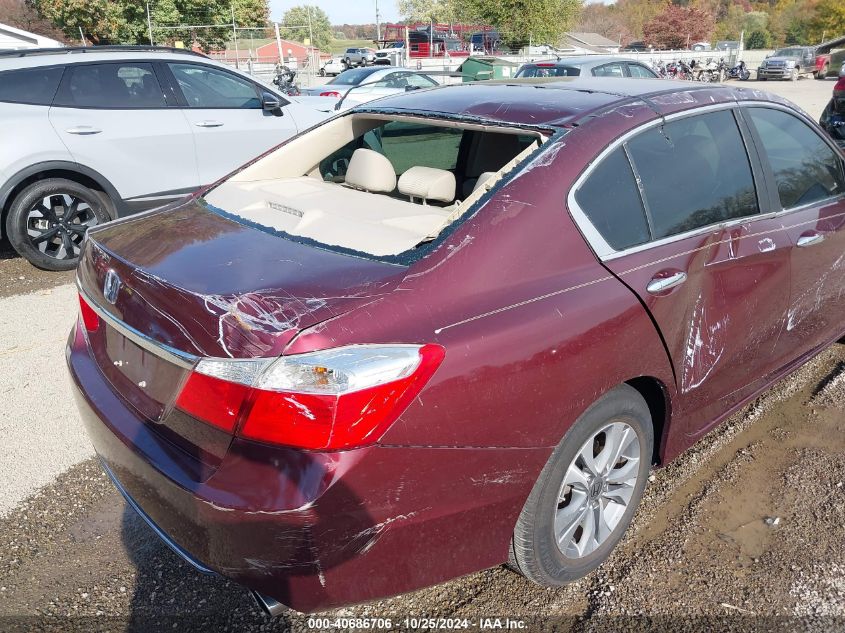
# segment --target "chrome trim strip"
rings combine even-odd
[[[188,370],[193,369],[201,357],[176,349],[158,342],[121,321],[98,305],[80,285],[78,279],[76,283],[79,293],[97,315],[112,327],[138,346],[166,361]]]
[[[162,541],[175,553],[195,569],[203,574],[214,575],[218,575],[214,571],[203,565],[177,544],[146,514],[129,494],[117,478],[106,462],[103,457],[98,455],[101,465],[108,477],[127,503],[145,522]]]

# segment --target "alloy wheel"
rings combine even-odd
[[[26,230],[32,244],[43,254],[59,260],[73,259],[79,256],[82,242],[87,229],[98,224],[97,216],[90,203],[76,195],[64,192],[57,192],[46,196],[32,205],[27,213]]]
[[[566,558],[576,559],[588,556],[604,543],[619,524],[631,501],[638,477],[641,454],[640,443],[634,428],[623,422],[612,422],[603,427],[584,443],[567,469],[560,489],[554,523],[554,536],[558,547]]]

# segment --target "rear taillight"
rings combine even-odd
[[[319,96],[324,97],[334,97],[338,98],[341,96],[339,92],[335,91],[323,91],[325,92],[321,92]]]
[[[179,409],[212,425],[252,440],[309,449],[341,449],[362,446],[376,442],[424,387],[444,358],[444,349],[437,345],[360,345],[282,357],[274,361],[204,360],[199,362],[183,387],[176,404]]]
[[[80,312],[83,323],[87,331],[92,332],[97,330],[99,326],[99,316],[86,301],[80,293],[79,298]]]
[[[845,95],[845,76],[840,76],[837,82],[834,86],[834,94],[840,97]],[[843,93],[841,94],[835,94],[837,93]]]

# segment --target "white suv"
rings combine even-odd
[[[75,267],[86,228],[131,213],[163,205],[217,180],[251,159],[329,116],[316,105],[284,96],[244,74],[191,51],[150,47],[99,47],[0,52],[0,119],[4,123],[0,154],[0,239],[5,234],[18,253],[40,268],[63,271]]]

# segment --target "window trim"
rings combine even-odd
[[[777,215],[781,215],[806,210],[813,207],[825,205],[845,198],[845,188],[841,193],[807,203],[786,208],[782,205],[777,187],[777,182],[762,140],[756,127],[748,113],[748,120],[744,120],[753,143],[770,192],[769,198]],[[839,148],[827,135],[819,133],[814,122],[799,112],[791,108],[775,103],[752,102],[747,104],[741,104],[739,109],[741,116],[745,117],[747,109],[759,108],[779,110],[805,123],[810,130],[828,146],[839,161],[840,169],[843,180],[845,180],[845,161]]]
[[[752,155],[744,136],[744,130],[735,112],[739,107],[736,102],[709,105],[660,117],[629,130],[603,149],[590,163],[579,176],[569,190],[566,201],[570,214],[590,246],[601,261],[608,261],[649,249],[711,232],[718,228],[725,228],[763,219],[775,217],[780,212],[774,211],[766,211],[763,204],[766,199],[761,198],[761,191],[768,191],[767,183],[758,181],[760,175],[755,169],[756,155]],[[759,212],[755,215],[709,224],[681,233],[654,240],[622,250],[615,250],[604,238],[577,202],[576,193],[583,183],[609,154],[635,136],[667,122],[721,110],[733,111],[738,131],[743,141],[750,165],[758,202]],[[641,193],[641,200],[645,208],[646,203]]]
[[[123,60],[110,60],[90,61],[66,64],[62,78],[51,103],[51,107],[69,109],[115,111],[157,111],[173,109],[175,104],[170,103],[168,91],[156,69],[156,59],[125,59]],[[137,106],[118,106],[84,105],[57,103],[57,99],[68,89],[67,85],[70,81],[76,68],[80,67],[110,65],[141,65],[141,64],[150,66],[165,100],[165,105],[141,107]]]

